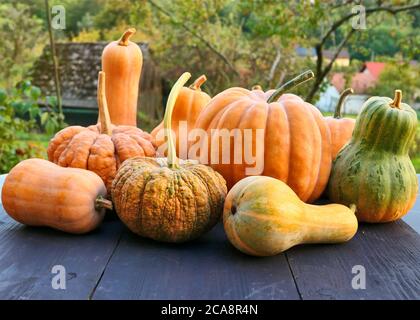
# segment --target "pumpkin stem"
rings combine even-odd
[[[340,95],[338,103],[335,109],[334,116],[334,118],[338,119],[342,117],[342,108],[345,100],[347,96],[354,93],[354,91],[352,88],[348,88],[344,90]]]
[[[105,88],[105,72],[101,71],[99,72],[98,81],[97,98],[98,102],[99,116],[98,122],[100,123],[100,133],[103,134],[111,135],[111,122],[107,104]]]
[[[101,196],[99,196],[95,201],[95,209],[98,210],[102,209],[104,208],[109,210],[113,210],[113,205],[112,201],[106,199]]]
[[[250,89],[253,90],[259,90],[263,91],[263,90],[261,86],[262,85],[257,85],[259,84],[255,85]]]
[[[281,86],[271,95],[267,101],[269,103],[271,103],[278,100],[279,97],[284,93],[296,87],[313,78],[314,78],[314,73],[310,70],[308,70],[287,82]]]
[[[207,81],[207,77],[205,75],[201,75],[201,76],[197,78],[194,82],[189,88],[195,90],[200,90],[201,86]]]
[[[179,168],[179,160],[177,157],[176,152],[175,143],[173,139],[171,125],[172,117],[172,113],[177,99],[180,91],[187,81],[190,79],[191,75],[190,73],[186,72],[179,78],[172,88],[167,101],[164,118],[163,120],[166,139],[168,147],[168,157],[167,155],[168,163],[168,167],[172,169]]]
[[[355,204],[351,204],[349,207],[352,212],[355,213],[357,209]]]
[[[119,39],[118,44],[118,45],[123,46],[128,46],[131,36],[135,34],[136,33],[136,29],[134,28],[129,28],[129,29],[125,31],[121,38]]]
[[[395,90],[394,96],[394,100],[392,101],[390,105],[392,108],[396,108],[400,109],[400,105],[402,100],[402,91],[400,90]]]

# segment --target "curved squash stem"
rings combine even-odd
[[[390,105],[393,109],[394,108],[400,109],[400,105],[402,100],[402,91],[400,90],[395,90],[394,96],[394,100],[393,100]]]
[[[255,85],[250,89],[253,90],[259,90],[263,91],[263,90],[261,86],[262,85]]]
[[[310,70],[308,70],[287,82],[281,86],[271,95],[267,101],[269,103],[271,103],[278,100],[279,97],[284,93],[294,88],[299,85],[303,84],[305,82],[314,78],[314,73]]]
[[[111,135],[111,122],[107,104],[105,88],[105,72],[101,71],[99,73],[98,80],[97,97],[99,113],[99,117],[98,121],[100,124],[100,133],[104,134]]]
[[[355,213],[357,209],[355,204],[351,204],[349,207],[352,212]]]
[[[207,77],[205,75],[201,75],[201,76],[197,78],[194,82],[189,88],[195,90],[200,90],[201,86],[207,81]]]
[[[355,91],[351,88],[348,88],[344,90],[340,95],[338,103],[335,109],[334,116],[334,118],[338,119],[342,117],[342,109],[344,102],[348,95],[355,93],[353,92]]]
[[[113,205],[112,201],[106,199],[101,196],[99,196],[95,201],[95,209],[98,210],[102,209],[104,208],[109,210],[113,210]]]
[[[168,98],[164,118],[163,120],[166,139],[168,147],[168,157],[167,155],[168,163],[168,167],[172,169],[179,168],[179,159],[177,158],[175,144],[173,139],[171,126],[172,114],[174,107],[176,101],[178,97],[180,91],[187,81],[190,79],[191,75],[190,73],[186,72],[179,78],[172,88]]]
[[[128,46],[131,36],[135,34],[136,33],[136,29],[134,28],[129,28],[129,29],[125,31],[121,38],[119,39],[118,44],[118,45],[123,46]]]

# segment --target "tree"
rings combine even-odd
[[[415,100],[420,98],[420,93],[418,88],[420,88],[420,79],[418,76],[420,73],[420,67],[412,65],[406,62],[395,62],[389,61],[380,75],[378,81],[374,87],[370,89],[369,93],[373,95],[393,97],[394,89],[401,89],[403,93],[403,100],[407,103],[413,103]]]
[[[30,5],[15,1],[8,1],[5,3],[0,4],[0,36],[1,40],[0,51],[0,86],[12,87],[26,75],[36,57],[36,52],[41,50],[46,41],[46,36],[43,30],[43,21],[32,14]]]
[[[332,15],[333,19],[328,25],[328,26],[315,46],[317,57],[316,69],[315,74],[316,77],[311,90],[307,97],[308,102],[312,102],[321,85],[331,70],[337,57],[355,33],[356,29],[348,26],[349,21],[360,14],[360,11],[354,10],[349,10],[352,6],[359,3],[359,1],[346,1],[339,5],[341,12],[337,15]],[[395,15],[402,12],[415,10],[420,8],[420,3],[412,4],[399,4],[404,1],[396,1],[397,4],[393,4],[393,0],[385,4],[384,1],[366,1],[365,3],[371,6],[364,8],[365,16],[368,17],[379,12],[383,12]],[[323,52],[326,44],[331,37],[342,27],[346,27],[348,31],[346,31],[345,35],[340,43],[336,47],[334,55],[328,64],[324,66]],[[407,0],[405,3],[409,3]]]

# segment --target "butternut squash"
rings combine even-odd
[[[2,200],[3,206],[8,215],[20,223],[31,226],[45,226],[70,233],[80,234],[89,232],[99,226],[105,214],[105,209],[112,209],[112,203],[104,198],[107,194],[106,188],[101,178],[93,172],[76,168],[63,168],[51,162],[40,159],[29,159],[23,161],[13,168],[6,178],[2,191]]]
[[[137,44],[129,40],[132,35],[137,31],[133,28],[128,28],[118,41],[114,41],[108,44],[104,49],[102,55],[102,69],[107,74],[106,83],[106,99],[108,103],[111,122],[115,125],[122,125],[137,126],[137,108],[139,85],[143,62],[143,58],[141,50]]]
[[[299,244],[310,243],[336,243],[348,241],[355,235],[358,225],[354,210],[339,204],[331,204],[319,206],[306,204],[283,182],[274,178],[263,176],[250,176],[240,181],[231,189],[226,198],[223,216],[224,227],[228,238],[235,247],[246,254],[257,256],[273,256]]]

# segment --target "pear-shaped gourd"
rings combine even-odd
[[[282,252],[295,245],[307,243],[336,243],[348,241],[355,235],[358,225],[354,210],[340,204],[318,205],[309,205],[300,200],[294,191],[283,182],[275,178],[264,176],[251,176],[241,180],[231,189],[226,198],[223,215],[224,228],[230,242],[238,249],[247,254],[257,256],[271,256]]]
[[[334,163],[329,183],[329,194],[332,201],[344,204],[356,204],[356,216],[360,221],[376,223],[394,221],[406,214],[414,204],[418,188],[416,173],[408,154],[410,146],[416,134],[417,122],[416,112],[407,104],[401,103],[402,95],[401,90],[396,90],[394,100],[386,97],[373,97],[366,101],[356,120],[355,128],[350,142],[340,151]]]

